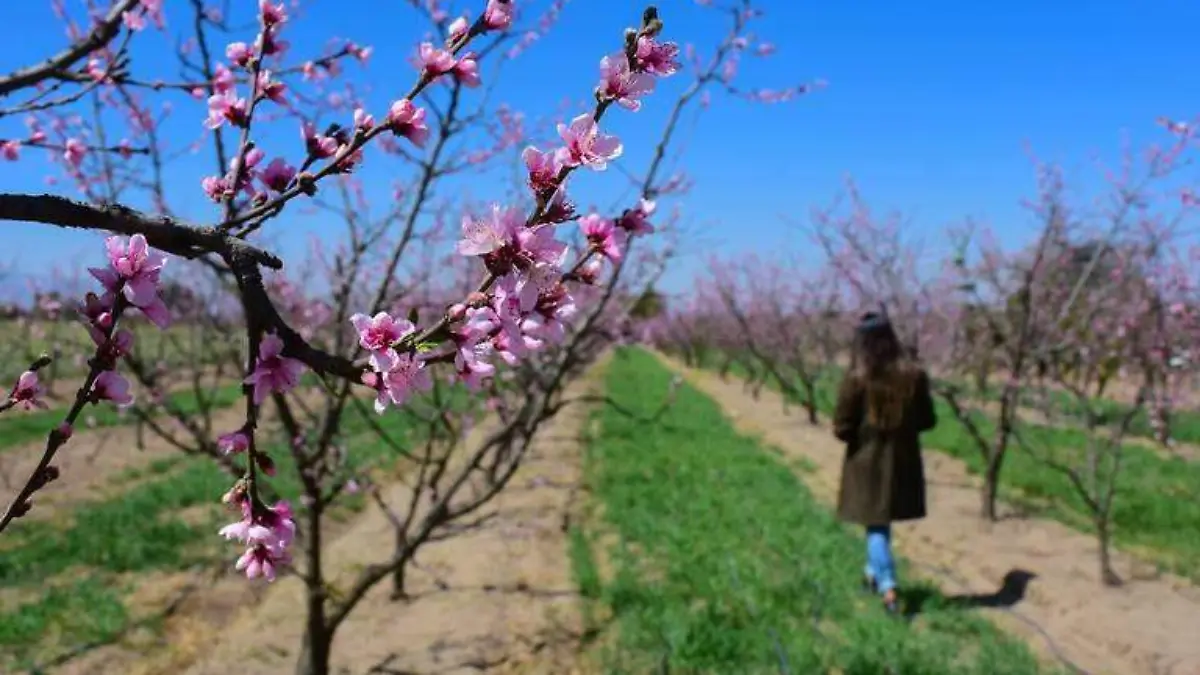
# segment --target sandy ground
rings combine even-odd
[[[340,629],[334,645],[335,673],[429,673],[530,672],[563,675],[573,672],[574,649],[581,630],[576,591],[567,557],[566,518],[580,470],[579,438],[587,415],[586,406],[574,405],[563,409],[536,440],[529,456],[509,487],[487,507],[495,514],[483,527],[425,546],[416,558],[421,568],[410,573],[409,600],[393,601],[386,581],[373,590]],[[186,671],[191,675],[224,675],[228,672],[292,673],[302,631],[302,587],[297,579],[278,580],[261,603],[246,610],[225,626],[222,640],[210,642],[199,661]],[[371,507],[328,547],[327,560],[337,579],[343,582],[362,566],[386,556],[392,540],[391,527],[379,509]],[[567,389],[570,397],[596,386],[596,370]],[[402,504],[409,490],[401,484],[385,490],[389,503]],[[480,427],[468,444],[486,430]]]
[[[53,464],[59,468],[61,477],[38,492],[34,499],[34,508],[29,517],[36,519],[46,519],[70,512],[81,503],[99,498],[110,488],[114,477],[125,471],[145,466],[158,459],[182,453],[147,426],[144,430],[140,444],[135,423],[126,425],[77,431],[70,441],[56,453]],[[45,447],[44,440],[0,451],[0,497],[7,503],[17,492],[41,458]],[[236,427],[246,418],[240,405],[211,412],[213,428],[217,434]],[[175,435],[190,443],[191,434],[180,429]],[[174,421],[164,419],[165,428],[174,429]]]
[[[1087,672],[1126,675],[1200,675],[1200,592],[1183,580],[1156,573],[1151,567],[1124,555],[1116,555],[1117,570],[1128,581],[1122,588],[1103,588],[1098,579],[1094,539],[1050,520],[1009,517],[993,524],[979,521],[978,479],[968,474],[962,463],[941,453],[925,452],[930,516],[921,522],[896,525],[898,551],[916,565],[920,573],[953,594],[982,607],[1000,625],[1026,638],[1044,656],[1071,664]],[[713,373],[691,370],[676,361],[667,362],[695,386],[722,403],[728,415],[742,430],[757,434],[791,460],[803,459],[814,468],[803,476],[818,498],[834,503],[844,450],[825,428],[808,426],[798,408],[786,412],[782,396],[765,390],[756,401],[734,377],[725,382]]]
[[[81,423],[70,440],[56,453],[53,464],[59,468],[61,477],[38,492],[34,499],[34,509],[28,517],[34,519],[49,519],[61,514],[68,514],[81,503],[99,498],[110,491],[114,477],[125,471],[146,466],[155,460],[181,454],[180,450],[154,431],[149,425],[145,425],[139,439],[138,424],[130,412],[129,424],[89,429]],[[41,459],[45,446],[43,439],[0,450],[0,498],[6,503],[15,495]],[[239,404],[210,411],[211,427],[215,435],[237,428],[244,420],[244,407]],[[154,421],[190,447],[193,435],[164,413]],[[262,423],[268,431],[276,424],[268,405],[267,416]],[[182,382],[176,389],[187,390],[191,387]],[[203,420],[197,415],[192,418],[203,427]],[[139,389],[134,394],[144,396],[144,392]],[[21,410],[5,413],[20,415]]]

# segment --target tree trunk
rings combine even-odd
[[[406,573],[408,565],[405,563],[396,567],[392,574],[392,585],[391,600],[403,600],[408,598],[406,590]],[[395,553],[396,558],[400,556],[406,544],[406,539],[403,532],[398,529]]]
[[[1156,441],[1164,447],[1170,445],[1171,433],[1171,409],[1164,405],[1152,409],[1150,413],[1158,417],[1158,422],[1156,432]]]
[[[325,635],[323,626],[315,636],[306,630],[303,640],[301,652],[295,668],[295,675],[330,675],[330,656],[331,636]]]
[[[1122,580],[1113,568],[1111,557],[1111,534],[1107,514],[1097,514],[1095,520],[1098,536],[1100,576],[1102,583],[1106,586],[1115,587],[1122,584]]]
[[[999,448],[993,448],[992,453],[987,462],[982,489],[981,518],[991,521],[997,521],[998,486],[1005,454],[1003,446]]]
[[[808,415],[808,421],[811,425],[815,426],[819,425],[819,420],[817,404],[817,393],[815,383],[810,380],[806,379],[803,382],[806,398],[805,405]]]
[[[323,506],[318,498],[314,500],[308,511],[306,523],[305,551],[307,555],[306,604],[306,627],[300,655],[296,665],[295,675],[330,675],[330,653],[333,634],[327,627],[324,580],[322,561],[322,547],[321,524]]]

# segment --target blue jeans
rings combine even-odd
[[[895,567],[891,550],[891,525],[867,526],[866,533],[867,563],[865,570],[866,575],[875,582],[878,592],[883,594],[896,588]]]

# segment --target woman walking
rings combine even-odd
[[[869,313],[863,316],[856,330],[850,366],[841,382],[833,422],[835,437],[847,444],[837,508],[840,519],[866,526],[867,562],[865,576],[867,587],[880,594],[888,612],[898,611],[895,568],[891,550],[891,522],[921,519],[926,516],[925,483],[919,435],[937,425],[928,375],[904,350],[888,318],[883,314]]]

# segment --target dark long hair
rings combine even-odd
[[[913,395],[918,368],[902,345],[891,323],[884,313],[871,312],[864,315],[856,329],[851,359],[850,376],[859,381],[865,393],[865,411],[867,423],[879,429],[896,429],[903,423],[904,412]]]

